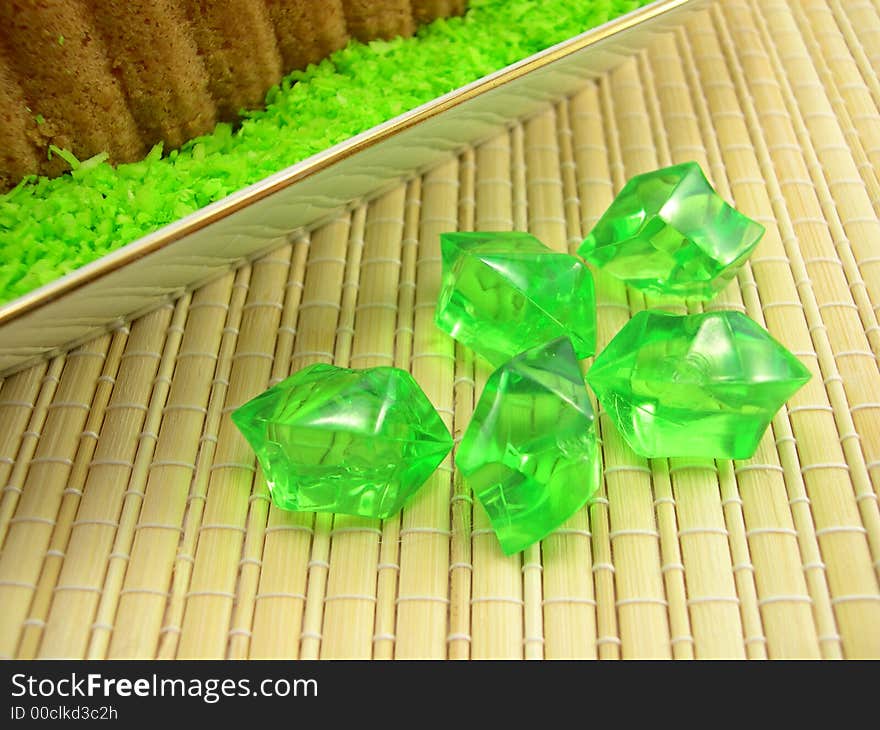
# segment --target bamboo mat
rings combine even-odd
[[[563,657],[880,657],[880,391],[878,307],[880,303],[880,81],[880,0],[724,0],[581,92],[499,136],[168,306],[64,355],[9,377],[0,385],[0,657],[558,658]],[[269,506],[265,482],[228,416],[232,409],[299,368],[320,361],[355,367],[394,364],[411,370],[457,438],[464,430],[489,369],[434,328],[432,315],[440,278],[439,232],[457,229],[526,229],[557,249],[573,251],[629,176],[690,158],[699,161],[721,194],[768,227],[766,235],[737,281],[707,307],[742,309],[798,355],[815,376],[776,416],[754,459],[746,461],[641,460],[625,447],[605,416],[600,417],[605,469],[600,495],[543,543],[507,559],[448,459],[398,517],[382,522],[340,516],[286,513]],[[600,348],[640,307],[681,305],[645,298],[602,276],[598,278]]]

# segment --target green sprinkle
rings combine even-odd
[[[73,167],[72,173],[73,177],[80,179],[92,170],[97,168],[108,159],[109,155],[105,151],[83,161],[78,163],[76,167]]]
[[[45,119],[42,114],[38,114],[35,116],[35,120],[37,125],[41,125],[45,123]]]
[[[64,45],[65,39],[63,35],[59,35],[57,41],[60,47]]]
[[[55,144],[50,144],[48,150],[48,155],[50,159],[55,155],[62,158],[70,165],[73,170],[75,170],[80,166],[80,162],[73,153],[68,150],[58,148]]]
[[[54,179],[30,177],[0,198],[0,305],[47,283],[173,221],[412,108],[586,30],[646,4],[649,0],[594,0],[588,3],[573,3],[568,0],[471,0],[465,17],[441,19],[419,29],[416,38],[366,43],[354,42],[306,70],[291,73],[266,93],[267,108],[246,112],[238,129],[222,123],[211,134],[192,140],[165,155],[159,144],[142,161],[113,167],[100,155],[80,163],[70,152],[50,145],[49,153],[67,161],[73,172]]]

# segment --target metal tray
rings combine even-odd
[[[654,35],[679,25],[683,14],[705,6],[707,0],[660,0],[568,40],[434,100],[326,150],[135,241],[98,260],[0,307],[0,377],[67,349],[126,322],[284,243],[287,239],[337,216],[341,209],[362,203],[404,179],[434,166],[463,147],[491,137],[511,123],[537,113],[646,46]]]

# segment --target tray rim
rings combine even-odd
[[[684,18],[710,4],[712,0],[657,0],[568,39],[360,133],[165,226],[0,307],[0,379],[64,353],[101,334],[113,331],[241,266],[367,202],[405,180],[423,174],[461,150],[481,143],[566,97],[647,47],[655,36],[681,27]]]
[[[575,53],[610,36],[701,0],[659,0],[571,38],[428,102],[307,158],[137,239],[102,257],[0,306],[0,327],[48,303],[197,231],[374,145],[439,114],[511,82],[529,73]]]

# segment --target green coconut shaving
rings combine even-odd
[[[265,108],[244,113],[240,125],[219,124],[212,133],[192,140],[165,155],[159,144],[140,162],[110,166],[104,153],[81,162],[68,151],[51,146],[47,154],[61,156],[72,170],[57,179],[30,177],[0,198],[0,303],[7,302],[97,259],[138,238],[329,147],[430,100],[593,27],[647,4],[649,0],[471,0],[466,16],[439,20],[420,28],[415,38],[350,44],[319,64],[290,74],[267,92]]]

